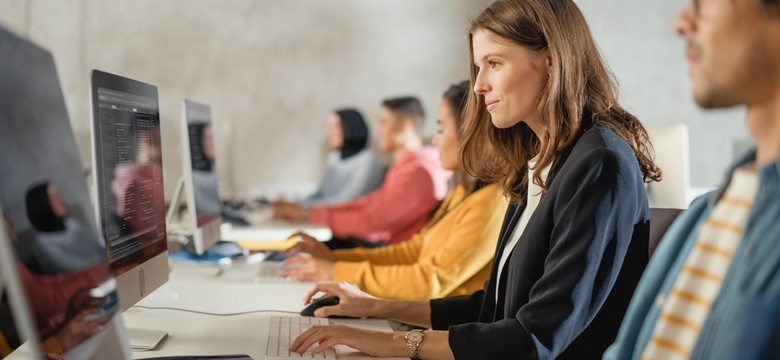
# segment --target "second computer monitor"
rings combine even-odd
[[[185,137],[182,142],[182,166],[183,172],[180,184],[177,188],[177,195],[183,193],[187,207],[184,218],[179,221],[191,236],[191,242],[184,248],[199,255],[220,240],[220,231],[222,206],[218,190],[218,180],[215,163],[215,146],[213,134],[213,127],[210,107],[190,100],[183,100],[181,127]],[[174,210],[177,205],[179,195],[174,197],[172,204]]]
[[[123,309],[128,308],[168,280],[168,260],[161,143],[157,87],[119,76],[95,70],[92,74],[92,120],[94,185],[97,195],[95,208],[101,231],[105,239],[110,265],[117,280],[120,303]]]

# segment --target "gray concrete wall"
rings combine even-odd
[[[685,2],[675,0],[644,1],[640,0],[610,0],[606,1],[576,1],[585,15],[606,61],[614,73],[620,86],[622,103],[646,125],[665,125],[675,123],[685,123],[689,130],[691,184],[696,187],[712,187],[721,183],[729,163],[752,141],[744,126],[744,108],[712,111],[704,111],[696,107],[693,101],[684,50],[685,44],[672,30],[672,21]]]
[[[240,197],[275,183],[316,183],[323,167],[325,119],[333,108],[351,104],[361,108],[374,128],[382,97],[411,94],[421,96],[428,112],[427,135],[433,135],[436,107],[446,86],[467,76],[467,22],[491,2],[487,0],[132,0],[0,0],[0,25],[10,28],[53,51],[82,157],[90,162],[88,75],[93,67],[158,85],[160,91],[166,186],[169,195],[181,172],[180,133],[181,100],[185,97],[211,104],[216,123],[221,191],[228,197]],[[670,22],[681,5],[679,1],[610,0],[606,1],[578,1],[608,62],[620,82],[623,104],[649,125],[683,122],[690,126],[692,184],[700,187],[718,184],[736,143],[746,140],[741,111],[702,112],[693,105],[682,52],[684,47],[671,30]]]

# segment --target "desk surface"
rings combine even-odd
[[[173,310],[132,308],[124,313],[123,318],[126,327],[166,330],[169,334],[168,339],[153,351],[134,351],[132,356],[136,359],[164,356],[191,355],[247,354],[256,360],[264,360],[270,315],[292,315],[281,311],[298,312],[303,307],[302,300],[313,284],[292,282],[263,282],[256,279],[258,264],[243,264],[224,270],[219,276],[217,268],[185,263],[172,262],[169,282],[142,300],[138,305],[153,307],[170,307],[214,313],[234,313],[259,310],[271,310],[266,312],[232,316],[214,316]],[[363,320],[332,320],[333,323],[341,323],[358,327],[389,331],[390,327],[386,321],[377,319]],[[340,346],[336,348],[338,359],[373,359],[346,347]]]

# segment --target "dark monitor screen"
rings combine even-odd
[[[215,148],[210,108],[205,105],[185,99],[185,112],[186,116],[191,170],[192,168],[192,181],[195,199],[195,209],[198,216],[218,215],[223,211],[218,191],[218,179],[215,164]]]
[[[116,275],[167,250],[166,235],[162,158],[159,114],[156,88],[149,85],[101,72],[95,71],[93,75],[93,91],[95,154],[99,222],[108,248],[109,261]]]
[[[121,307],[126,310],[168,280],[168,262],[162,158],[157,88],[151,85],[115,75],[95,70],[92,74],[92,121],[94,184],[97,200],[95,205],[99,225],[106,242],[109,263],[117,282],[117,290]]]
[[[86,177],[71,128],[53,59],[50,53],[0,28],[0,170],[0,202],[6,233],[0,240],[9,239],[14,252],[1,254],[4,267],[11,264],[25,290],[37,334],[44,345],[44,352],[68,356],[72,358],[89,358],[96,348],[96,336],[111,318],[118,318],[118,306],[113,278],[107,266],[105,244],[98,231],[89,200]],[[0,329],[7,346],[0,350],[4,359],[6,352],[20,345],[21,338],[13,333],[17,324],[12,323],[10,313],[14,306],[4,290],[0,310]]]

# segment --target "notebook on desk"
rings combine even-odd
[[[262,225],[242,226],[237,226],[229,224],[223,224],[220,229],[222,240],[227,241],[233,241],[239,243],[239,245],[252,251],[281,250],[286,250],[293,246],[298,240],[291,238],[294,233],[301,231],[313,237],[319,241],[329,241],[332,237],[332,231],[327,227],[303,223],[294,223],[279,221],[269,221]]]

